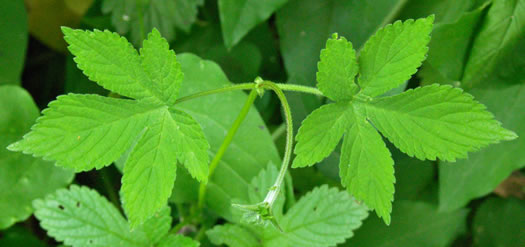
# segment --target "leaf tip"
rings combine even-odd
[[[338,33],[337,32],[332,34],[332,39],[337,40],[338,38]]]

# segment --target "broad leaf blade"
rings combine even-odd
[[[346,189],[359,200],[363,200],[367,206],[376,211],[377,215],[383,219],[387,225],[390,224],[390,215],[392,208],[392,203],[394,196],[394,184],[395,182],[393,162],[391,155],[381,136],[361,113],[360,105],[355,105],[356,111],[354,115],[353,123],[346,132],[341,149],[340,171],[341,182]]]
[[[493,76],[499,79],[509,80],[516,77],[524,78],[525,74],[523,68],[525,65],[525,60],[522,55],[525,41],[525,1],[523,0],[494,0],[492,4],[478,34],[473,43],[469,58],[465,66],[462,82],[471,87],[478,83],[486,81]]]
[[[360,74],[358,82],[362,89],[361,93],[372,97],[380,95],[400,85],[409,79],[414,74],[425,58],[428,50],[427,44],[430,40],[430,34],[434,17],[432,16],[424,19],[412,20],[408,20],[404,22],[398,21],[381,29],[367,41],[359,57],[359,70]]]
[[[511,140],[517,138],[516,134],[501,127],[501,123],[494,119],[493,115],[487,111],[485,106],[474,100],[472,96],[465,93],[461,90],[447,85],[441,86],[436,84],[404,92],[400,95],[378,99],[367,106],[367,112],[368,116],[374,125],[392,142],[402,151],[413,157],[421,159],[454,161],[458,158],[467,158],[467,152],[475,151],[492,143],[497,143],[502,140]]]
[[[262,246],[258,238],[251,231],[246,228],[239,225],[227,224],[219,225],[207,231],[206,234],[210,240],[213,244],[218,245],[224,244],[230,247],[258,247]]]
[[[97,30],[93,31],[74,30],[63,26],[62,31],[66,34],[64,38],[69,45],[68,48],[75,57],[74,60],[82,71],[87,75],[89,79],[96,82],[103,87],[121,95],[137,99],[143,99],[155,102],[160,102],[163,97],[163,93],[160,88],[151,81],[143,70],[141,64],[141,59],[137,52],[127,40],[116,33],[108,31],[101,31]]]
[[[171,228],[172,220],[171,214],[171,210],[169,206],[165,206],[148,220],[139,228],[136,230],[144,232],[147,238],[149,243],[156,244],[160,242],[168,233]]]
[[[275,11],[288,1],[286,0],[268,0],[264,1],[254,0],[219,0],[218,4],[222,30],[224,42],[227,48],[231,48],[235,45],[253,28],[258,24],[269,18],[273,13]]]
[[[365,246],[390,247],[420,247],[424,246],[441,247],[450,246],[456,236],[466,231],[466,220],[468,211],[464,209],[448,213],[439,212],[434,205],[421,202],[401,201],[396,201],[392,215],[392,224],[386,227],[381,221],[376,218],[372,217],[366,220],[361,228],[357,230],[354,237],[348,240],[344,247]]]
[[[483,247],[501,246],[510,247],[519,247],[525,245],[525,234],[523,233],[525,218],[525,201],[512,198],[503,199],[501,198],[489,198],[481,204],[481,205],[477,210],[473,222],[473,240],[477,247]]]
[[[87,95],[69,94],[57,97],[55,101],[50,103],[48,108],[43,111],[43,116],[37,119],[37,123],[32,128],[20,141],[10,145],[8,148],[13,151],[22,151],[47,160],[56,160],[58,166],[69,167],[79,171],[85,171],[95,168],[99,169],[110,164],[121,156],[145,127],[150,117],[157,114],[159,107],[131,100],[109,98],[96,95]]]
[[[351,105],[342,101],[341,103],[336,103],[324,105],[313,112],[303,121],[296,137],[297,144],[294,150],[296,156],[293,162],[292,168],[310,166],[326,158],[336,147],[347,128],[353,120],[352,118]]]
[[[97,192],[86,187],[80,187],[73,185],[69,190],[63,189],[59,190],[54,194],[47,196],[45,200],[36,200],[33,204],[36,210],[35,215],[40,221],[41,227],[47,230],[47,234],[59,241],[63,241],[65,244],[77,247],[98,246],[124,246],[143,247],[150,246],[144,233],[139,231],[130,232],[126,221],[114,206],[101,196]]]
[[[358,66],[356,60],[356,55],[351,43],[347,41],[344,37],[338,38],[337,34],[334,34],[331,39],[328,39],[325,49],[321,50],[320,61],[318,64],[317,80],[318,82],[317,87],[322,91],[324,95],[335,101],[351,100],[353,95],[359,90],[358,86],[353,82],[358,71]]]
[[[38,109],[28,92],[21,88],[16,86],[0,86],[0,113],[1,117],[0,126],[0,229],[5,229],[17,222],[24,220],[30,216],[34,210],[31,206],[32,201],[56,190],[70,183],[74,175],[72,171],[63,169],[55,166],[52,162],[47,162],[40,159],[19,153],[11,152],[5,148],[11,143],[21,138],[24,133],[28,131],[35,120],[39,115]]]
[[[268,227],[265,231],[265,235],[263,239],[264,245],[270,247],[285,246],[298,246],[311,247],[334,246],[353,236],[353,231],[361,226],[362,222],[368,215],[367,208],[363,205],[359,204],[346,192],[324,185],[315,189],[307,194],[296,203],[286,214],[280,223],[284,233],[279,232],[273,228]]]
[[[158,114],[151,117],[151,124],[147,127],[142,136],[134,148],[126,162],[123,173],[121,191],[122,195],[123,207],[130,222],[131,227],[134,228],[142,223],[166,205],[167,201],[171,193],[176,174],[177,148],[175,131],[177,131],[177,126],[168,111],[164,110]]]
[[[188,170],[192,177],[207,184],[208,178],[208,167],[209,157],[208,152],[210,147],[200,125],[187,113],[174,109],[170,109],[171,116],[175,122],[177,127],[173,134],[175,139],[175,144],[177,148],[176,153],[178,161]]]
[[[174,104],[178,95],[180,87],[184,77],[179,64],[176,59],[174,51],[170,50],[168,42],[161,35],[157,29],[153,29],[146,40],[143,42],[143,46],[140,51],[142,59],[142,67],[151,80],[163,94],[160,96],[165,104],[170,105]]]
[[[0,10],[0,14],[3,20],[0,24],[0,33],[2,33],[2,39],[0,39],[0,85],[7,84],[15,84],[20,85],[20,78],[24,65],[25,56],[28,39],[28,27],[27,14],[25,8],[24,2],[20,1],[4,1]]]

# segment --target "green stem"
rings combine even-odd
[[[209,169],[209,173],[208,178],[210,179],[224,154],[228,147],[231,143],[242,122],[247,115],[257,96],[257,91],[254,89],[252,89],[245,103],[236,119],[231,127],[213,159],[210,163]],[[198,208],[202,209],[204,205],[207,187],[205,183],[201,183],[199,188],[198,201]],[[252,88],[254,84],[250,84]]]
[[[255,84],[253,83],[244,83],[240,84],[237,84],[231,85],[221,88],[200,92],[186,96],[180,98],[176,100],[175,104],[176,104],[196,98],[209,95],[226,92],[230,91],[251,89],[255,88]]]
[[[275,85],[280,89],[283,91],[289,91],[307,93],[325,97],[324,96],[324,95],[321,91],[316,88],[307,86],[293,84],[275,83],[271,82]]]
[[[278,97],[281,102],[284,112],[286,123],[286,142],[285,151],[281,167],[277,178],[274,184],[269,191],[264,200],[263,203],[267,203],[267,204],[271,210],[273,204],[277,198],[281,189],[288,167],[291,157],[292,150],[293,144],[293,124],[291,112],[290,107],[286,98],[284,94],[279,85],[269,81],[265,81],[261,83],[260,82],[259,87],[270,89],[274,91]]]
[[[200,92],[186,96],[180,98],[176,100],[175,104],[176,104],[193,99],[209,95],[226,92],[240,90],[246,90],[255,88],[257,84],[255,83],[242,83],[240,84],[236,84],[227,86],[222,88],[216,89]],[[324,96],[321,91],[315,88],[306,86],[291,84],[286,84],[278,83],[280,84],[272,83],[278,88],[284,91],[289,91],[306,93],[320,96]]]

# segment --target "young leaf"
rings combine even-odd
[[[151,216],[151,212],[156,212],[166,205],[167,201],[171,193],[176,174],[177,149],[175,132],[177,131],[177,126],[166,109],[160,114],[151,119],[151,123],[145,130],[142,136],[131,153],[125,165],[121,191],[123,207],[130,222],[131,227],[134,228]]]
[[[206,234],[212,243],[216,245],[220,245],[224,244],[230,247],[260,247],[262,246],[258,238],[251,231],[246,228],[239,225],[227,224],[219,225],[207,231]]]
[[[125,220],[115,207],[95,191],[84,187],[80,187],[73,185],[69,190],[63,189],[59,190],[55,193],[47,196],[45,200],[35,200],[33,204],[36,210],[35,215],[40,221],[41,227],[47,230],[48,235],[64,243],[75,247],[94,246],[121,246],[146,247],[150,245],[144,232],[137,230],[131,233]]]
[[[358,71],[358,66],[356,61],[355,52],[351,43],[347,41],[344,37],[338,38],[336,33],[326,42],[326,48],[321,51],[320,60],[318,64],[317,80],[318,82],[317,86],[323,93],[327,97],[335,101],[351,100],[353,95],[359,90],[358,86],[353,82]]]
[[[0,115],[2,116],[0,122],[0,229],[4,229],[8,228],[17,222],[25,220],[31,215],[34,210],[31,206],[32,201],[69,184],[73,178],[74,174],[71,170],[66,170],[60,167],[56,167],[52,162],[49,162],[19,153],[10,152],[6,148],[9,144],[21,138],[24,133],[29,130],[31,126],[39,115],[39,111],[29,93],[20,87],[16,86],[0,86]],[[10,245],[4,245],[0,244],[0,246],[12,246]],[[27,246],[33,246],[29,244]]]
[[[358,199],[363,200],[370,208],[374,209],[379,217],[383,218],[386,224],[390,224],[390,214],[392,209],[392,205],[395,179],[394,174],[394,164],[389,151],[378,132],[368,122],[365,117],[356,112],[353,117],[351,126],[346,133],[341,149],[340,170],[341,183],[348,189],[348,191]]]
[[[496,143],[502,140],[511,140],[517,138],[516,134],[501,127],[501,123],[494,119],[493,115],[487,111],[485,106],[474,100],[472,96],[465,93],[461,90],[447,85],[441,86],[435,84],[430,86],[410,90],[396,96],[380,98],[367,105],[367,112],[371,122],[391,141],[403,152],[421,159],[454,161],[458,158],[467,158],[467,152],[475,151],[492,143]]]
[[[315,189],[307,194],[296,203],[286,214],[280,222],[283,232],[280,232],[273,228],[268,227],[265,231],[263,241],[267,247],[288,246],[320,247],[329,246],[334,246],[353,236],[353,231],[361,226],[362,222],[368,215],[366,207],[357,203],[347,192],[342,192],[335,188],[330,188],[325,185]]]
[[[296,137],[297,144],[294,150],[296,157],[293,162],[292,168],[310,166],[326,158],[336,147],[348,126],[351,124],[352,118],[351,105],[345,102],[337,103],[325,105],[311,113],[303,122]]]
[[[56,160],[59,166],[72,168],[78,171],[86,171],[95,168],[99,169],[110,164],[120,156],[147,125],[149,119],[163,111],[163,108],[137,101],[111,98],[94,95],[69,94],[60,96],[49,104],[48,108],[43,111],[43,116],[37,119],[37,123],[32,128],[31,132],[25,135],[21,140],[7,147],[12,151],[22,151],[38,157],[42,156],[46,160]]]
[[[359,57],[359,68],[360,74],[358,82],[362,89],[362,94],[373,97],[378,96],[400,85],[410,78],[414,74],[425,58],[428,50],[427,44],[430,40],[430,34],[433,25],[434,15],[423,19],[419,19],[415,21],[410,19],[404,22],[398,21],[381,29],[367,41]]]

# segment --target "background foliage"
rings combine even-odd
[[[78,69],[66,47],[60,26],[87,29],[108,29],[126,36],[137,49],[154,26],[170,43],[185,75],[179,94],[185,95],[234,83],[252,81],[257,76],[276,81],[315,86],[319,54],[334,31],[349,40],[358,53],[368,38],[387,23],[436,14],[427,57],[416,76],[389,94],[396,94],[410,88],[433,83],[447,84],[464,89],[487,107],[504,126],[525,137],[525,0],[274,0],[268,1],[246,0],[83,0],[79,1],[61,0],[2,0],[0,11],[0,195],[0,246],[57,246],[61,244],[83,246],[99,243],[121,246],[191,246],[195,244],[191,239],[167,233],[171,227],[183,220],[197,200],[198,184],[184,168],[178,170],[169,206],[130,235],[123,215],[118,194],[125,157],[102,170],[78,173],[54,166],[52,162],[8,151],[4,148],[27,132],[43,108],[58,95],[70,92],[108,95],[107,91],[91,81]],[[265,196],[253,192],[267,190],[276,175],[275,165],[279,164],[284,147],[283,119],[277,98],[268,93],[256,101],[256,108],[251,109],[209,183],[205,221],[200,229],[185,227],[177,232],[201,240],[201,246],[225,245],[232,246],[309,246],[418,246],[525,246],[525,173],[524,138],[487,147],[456,162],[422,161],[405,156],[388,143],[395,162],[396,180],[391,225],[387,226],[373,214],[369,215],[351,200],[340,186],[338,169],[340,147],[326,159],[312,167],[291,170],[287,182],[294,190],[287,189],[280,200],[279,214],[288,235],[239,224],[239,217],[231,208],[231,202],[256,202]],[[178,109],[191,115],[201,126],[210,144],[210,156],[214,155],[246,98],[244,93],[232,92],[198,99],[177,105]],[[310,112],[330,101],[310,95],[288,93],[296,127]],[[306,242],[307,232],[338,224],[339,220],[346,222],[345,227],[328,229],[334,234],[317,243],[313,240]],[[49,230],[58,216],[68,220],[67,230]],[[87,230],[100,238],[82,239],[70,237]],[[74,218],[75,213],[97,217]],[[292,218],[305,219],[299,226]],[[322,212],[337,212],[337,218]],[[316,221],[325,222],[327,226],[315,225]],[[356,215],[345,214],[351,209]]]

